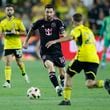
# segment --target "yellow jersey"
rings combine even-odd
[[[7,32],[11,32],[13,30],[20,32],[25,32],[25,28],[22,21],[20,19],[16,18],[13,16],[10,21],[8,18],[3,19],[0,24],[0,32],[4,33]],[[21,49],[22,48],[22,44],[21,40],[20,35],[16,35],[12,34],[14,35],[5,35],[4,38],[4,49]]]
[[[75,58],[79,61],[84,62],[99,63],[99,58],[97,54],[95,39],[93,32],[87,27],[83,25],[80,25],[76,27],[71,31],[70,35],[71,33],[71,35],[75,40],[78,47],[78,50]]]

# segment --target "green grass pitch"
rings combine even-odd
[[[72,105],[70,106],[58,106],[58,103],[64,98],[62,97],[58,97],[54,89],[49,80],[47,71],[39,60],[35,61],[27,61],[25,62],[27,70],[27,72],[30,78],[31,82],[30,84],[27,84],[24,80],[15,62],[12,63],[12,79],[11,84],[12,82],[12,87],[11,89],[3,88],[2,85],[4,82],[4,72],[3,67],[4,69],[4,64],[1,60],[0,65],[0,110],[110,110],[110,95],[104,90],[106,89],[87,89],[85,86],[85,80],[83,72],[78,75],[75,76],[73,80],[73,88],[71,101]],[[27,98],[26,93],[27,89],[32,86],[35,86],[40,88],[42,97],[38,100],[31,100]],[[103,79],[110,78],[110,64],[108,63],[107,67],[104,69],[99,69],[97,77],[97,79]]]

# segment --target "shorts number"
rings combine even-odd
[[[16,53],[19,57],[22,56],[22,50],[16,50]]]

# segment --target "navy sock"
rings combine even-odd
[[[57,78],[55,74],[55,72],[50,72],[49,75],[49,77],[52,83],[55,88],[58,86],[59,86]]]

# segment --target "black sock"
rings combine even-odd
[[[5,80],[9,83],[10,83],[10,80]]]
[[[22,73],[22,76],[25,76],[25,73]]]
[[[64,76],[62,75],[60,75],[60,82],[62,87],[64,87]]]
[[[55,72],[50,72],[49,75],[49,77],[52,83],[55,88],[58,86],[59,86],[57,78],[55,74]]]

